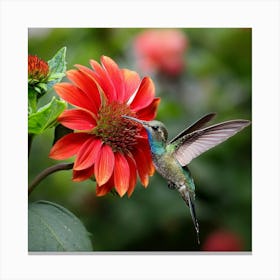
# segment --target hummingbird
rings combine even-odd
[[[176,189],[180,194],[185,203],[189,208],[191,217],[193,222],[197,237],[198,244],[200,244],[199,235],[199,226],[196,215],[195,206],[195,186],[193,178],[187,165],[195,158],[210,149],[223,142],[240,131],[251,123],[250,121],[241,119],[227,121],[206,127],[205,126],[209,121],[213,119],[216,113],[209,113],[204,116],[181,132],[178,135],[168,142],[168,132],[164,124],[158,120],[148,121],[142,120],[129,116],[123,115],[122,117],[138,123],[142,125],[146,129],[153,163],[158,173],[167,180],[169,189]]]

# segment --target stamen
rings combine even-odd
[[[137,136],[139,136],[142,128],[139,124],[130,121],[121,117],[124,115],[131,116],[135,117],[136,115],[129,107],[127,104],[121,104],[117,102],[113,102],[102,107],[99,112],[97,126],[94,128],[93,133],[94,134],[102,139],[104,143],[110,146],[114,152],[120,151],[118,152],[126,153],[132,150],[137,143]]]

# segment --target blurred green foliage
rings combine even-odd
[[[138,184],[131,198],[121,198],[112,194],[102,197],[95,197],[95,183],[89,180],[81,183],[71,182],[71,171],[63,171],[50,176],[40,183],[30,197],[30,202],[42,199],[60,204],[67,208],[82,220],[88,231],[92,233],[92,239],[96,251],[196,251],[201,249],[196,243],[195,231],[187,208],[177,192],[169,189],[166,182],[157,173],[153,176],[147,189]],[[188,48],[185,55],[186,69],[178,78],[157,75],[152,77],[156,85],[157,96],[162,97],[157,118],[166,124],[171,138],[201,116],[209,112],[217,112],[215,122],[238,118],[251,119],[251,65],[251,28],[192,28],[182,30],[188,38]],[[251,166],[251,126],[222,144],[195,159],[189,166],[196,184],[196,204],[202,244],[210,233],[221,228],[229,230],[240,236],[244,243],[244,251],[251,251],[251,221],[252,217],[251,206],[252,185]],[[66,61],[68,69],[74,68],[74,64],[82,64],[88,66],[90,58],[99,61],[101,55],[111,56],[121,67],[137,70],[144,77],[135,62],[132,46],[134,38],[144,29],[127,28],[121,29],[109,29],[99,28],[83,29],[29,29],[29,54],[37,55],[41,58],[47,60],[51,57],[63,46],[67,47]],[[40,172],[56,162],[47,157],[52,145],[54,129],[34,138],[29,161],[29,182]],[[55,93],[51,93],[39,100],[45,105]]]

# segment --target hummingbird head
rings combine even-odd
[[[167,130],[165,126],[162,122],[156,120],[150,121],[139,120],[139,119],[132,117],[123,115],[122,117],[139,123],[145,128],[148,134],[150,144],[152,142],[157,142],[161,143],[165,146],[166,143],[168,138],[168,134]]]

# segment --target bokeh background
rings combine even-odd
[[[252,186],[251,165],[251,125],[222,144],[195,159],[189,166],[196,184],[196,206],[200,229],[201,244],[197,245],[195,233],[188,209],[177,192],[168,188],[166,182],[157,173],[153,176],[147,189],[138,184],[132,196],[121,198],[113,194],[102,197],[95,197],[95,183],[89,180],[81,183],[71,182],[71,171],[58,172],[50,176],[40,183],[29,198],[30,201],[47,200],[58,203],[67,208],[80,218],[91,235],[94,250],[101,251],[251,251]],[[47,61],[63,46],[67,47],[67,69],[73,69],[75,64],[89,65],[89,59],[99,60],[101,55],[107,55],[114,59],[121,67],[136,70],[142,77],[146,75],[151,76],[156,86],[156,95],[162,98],[156,118],[165,123],[169,131],[170,139],[200,117],[210,112],[217,112],[214,122],[240,118],[251,120],[252,103],[251,80],[252,69],[251,46],[252,33],[250,28],[197,28],[175,29],[175,37],[166,37],[153,32],[149,39],[150,30],[131,28],[89,28],[83,29],[59,28],[51,29],[33,28],[29,30],[28,52]],[[33,179],[39,172],[57,162],[47,157],[53,142],[54,128],[43,134],[34,138],[29,160],[29,182]],[[45,105],[55,93],[51,91],[39,101]]]

